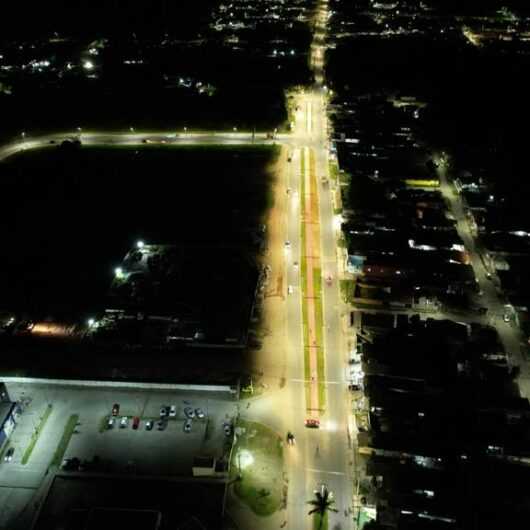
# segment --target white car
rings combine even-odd
[[[183,427],[184,432],[189,433],[191,432],[192,426],[192,420],[188,418],[188,419],[185,420]]]
[[[205,418],[205,414],[201,408],[196,408],[195,410],[195,414],[197,418],[201,419]]]
[[[292,285],[288,285],[288,290],[287,288],[288,294],[292,294],[294,290]]]
[[[120,424],[120,428],[126,428],[128,425],[128,418],[127,416],[123,416],[121,419]]]
[[[169,416],[172,417],[176,417],[177,411],[176,412],[176,407],[175,405],[171,405],[170,407]]]

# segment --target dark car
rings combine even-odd
[[[153,428],[154,422],[152,420],[148,420],[145,425],[146,430],[152,430]]]
[[[140,422],[140,418],[137,416],[133,418],[133,422],[132,427],[134,430],[137,430],[139,426]]]
[[[158,421],[157,422],[157,429],[161,431],[164,430],[167,426],[167,420],[162,419]]]
[[[120,409],[120,405],[117,403],[116,402],[113,406],[112,411],[112,416],[118,416],[119,414]]]
[[[12,460],[15,448],[14,447],[10,447],[7,451],[4,456],[4,460],[5,462],[9,462]]]

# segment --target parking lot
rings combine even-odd
[[[78,415],[77,424],[66,448],[63,459],[76,458],[83,463],[97,458],[100,467],[95,470],[146,475],[170,475],[191,476],[193,457],[200,455],[220,458],[230,448],[231,438],[224,433],[224,423],[230,423],[236,412],[236,403],[226,396],[209,392],[181,392],[155,389],[141,390],[134,389],[22,384],[10,384],[8,390],[12,400],[31,399],[31,403],[19,418],[8,444],[15,448],[12,461],[0,463],[0,514],[6,510],[3,500],[10,504],[9,511],[18,511],[12,504],[17,489],[21,487],[36,491],[46,474],[73,416]],[[52,409],[27,463],[22,465],[21,461],[35,426],[49,403]],[[199,407],[205,417],[191,419],[191,432],[184,432],[187,406],[195,412]],[[163,430],[158,429],[162,406],[169,408]],[[115,403],[120,405],[112,428],[107,428]],[[133,417],[139,417],[138,429],[133,429]],[[153,429],[146,430],[146,421],[153,421]],[[127,416],[127,425],[120,428],[120,421]],[[26,504],[29,498],[27,494],[20,503]],[[170,406],[175,409],[169,418]]]

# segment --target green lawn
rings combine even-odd
[[[51,465],[59,466],[62,462],[65,453],[79,418],[79,414],[72,414],[69,418],[65,426],[63,434],[52,459]]]
[[[313,519],[313,529],[316,530],[328,530],[328,517],[327,512],[323,517],[323,518],[318,514],[316,514],[312,515]],[[321,521],[322,518],[322,523]]]
[[[341,297],[345,303],[350,303],[354,296],[355,292],[355,280],[340,280],[340,284],[339,282]]]
[[[230,467],[230,478],[234,483],[234,492],[257,516],[270,516],[282,507],[284,499],[285,486],[283,474],[284,462],[282,438],[274,431],[261,423],[251,422],[240,420],[236,426],[244,431],[238,438],[232,451],[232,457]]]
[[[53,408],[50,403],[46,408],[45,412],[41,417],[37,426],[31,436],[30,442],[29,443],[25,450],[21,460],[21,464],[25,465],[29,460],[31,456],[32,452],[49,417],[51,413]]]

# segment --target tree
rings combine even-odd
[[[321,529],[323,524],[324,518],[328,511],[337,512],[339,511],[333,507],[335,501],[332,492],[329,491],[325,485],[322,485],[320,489],[315,491],[315,498],[307,502],[310,505],[314,507],[308,513],[308,515],[318,514],[320,517],[319,529]]]

